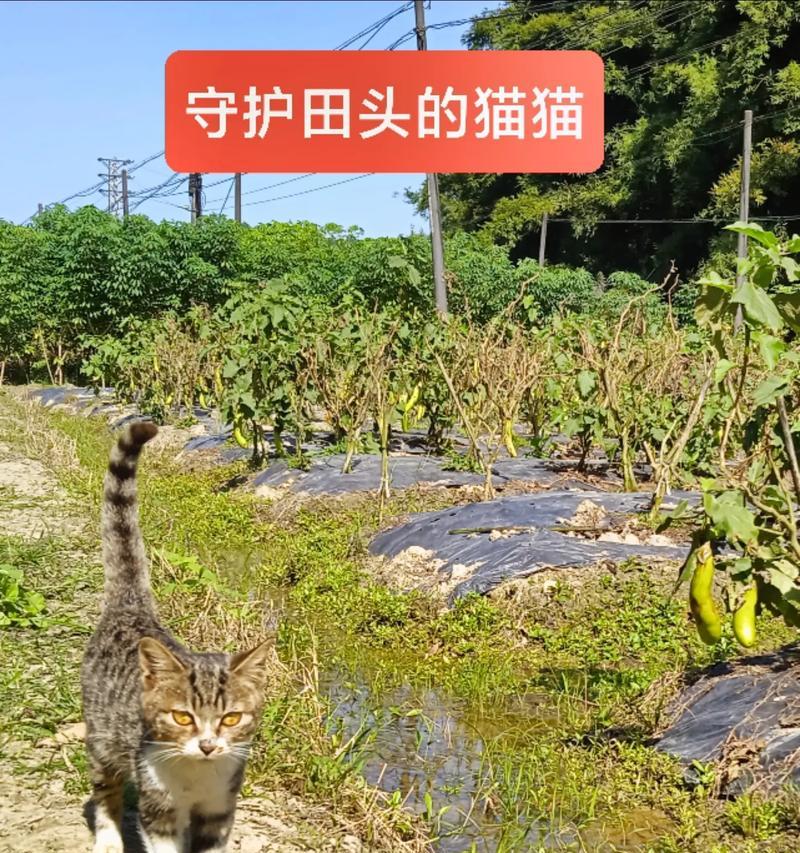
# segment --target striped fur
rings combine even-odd
[[[139,457],[144,444],[157,434],[158,428],[152,422],[133,422],[125,428],[111,451],[109,465],[104,482],[104,498],[101,516],[101,532],[105,573],[105,607],[127,600],[132,604],[136,601],[149,603],[152,599],[147,557],[139,525],[136,477]]]
[[[193,652],[180,645],[160,624],[150,586],[149,565],[139,525],[136,479],[138,461],[143,446],[157,434],[157,428],[149,422],[135,422],[124,428],[111,452],[101,517],[105,586],[102,614],[82,660],[81,683],[91,784],[96,853],[122,853],[121,823],[123,785],[130,780],[138,789],[139,826],[147,853],[219,853],[226,849],[251,740],[258,726],[272,649],[267,643],[238,655]],[[190,716],[191,724],[178,724],[173,712]],[[235,724],[223,723],[232,713],[241,717]]]

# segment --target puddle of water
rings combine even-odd
[[[547,724],[536,720],[537,699],[529,699],[527,715],[523,709],[510,714],[497,714],[490,722],[484,717],[472,717],[465,707],[434,690],[416,691],[405,685],[376,697],[363,682],[353,680],[352,673],[332,668],[320,674],[320,689],[331,701],[333,721],[350,737],[367,726],[373,733],[361,771],[369,783],[387,792],[400,791],[407,809],[419,814],[443,812],[439,824],[442,836],[435,848],[442,853],[470,850],[492,853],[498,848],[497,837],[501,830],[496,820],[484,811],[484,754],[487,742],[500,733],[522,726],[529,731]],[[548,827],[532,826],[527,833],[531,844],[543,844]]]
[[[347,738],[369,731],[355,756],[368,783],[390,794],[399,791],[406,808],[420,815],[438,815],[439,840],[434,844],[437,853],[495,853],[510,849],[509,842],[513,836],[515,850],[549,850],[642,851],[668,832],[672,825],[664,813],[643,809],[634,810],[612,825],[597,820],[580,829],[570,825],[554,825],[520,817],[515,825],[504,825],[495,810],[497,794],[487,791],[487,749],[495,738],[529,743],[559,722],[550,697],[532,694],[482,713],[436,689],[414,689],[407,685],[376,692],[369,687],[369,678],[342,666],[326,665],[324,653],[320,659],[319,690],[331,703],[330,723]],[[292,621],[285,594],[275,590],[270,609],[284,621]],[[316,626],[315,633],[330,648],[337,647],[323,626]],[[524,816],[525,804],[519,803],[519,813]],[[513,766],[508,769],[513,789]],[[509,811],[513,812],[517,804],[511,800]]]

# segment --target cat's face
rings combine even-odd
[[[230,657],[220,654],[194,655],[189,663],[182,662],[159,642],[151,638],[143,638],[139,646],[139,657],[142,676],[142,710],[148,733],[148,747],[162,754],[165,759],[181,756],[207,761],[229,757],[245,760],[250,742],[258,727],[266,683],[271,647],[266,643],[250,651]]]

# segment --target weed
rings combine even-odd
[[[27,627],[43,627],[47,622],[45,612],[45,600],[41,593],[27,588],[23,570],[9,563],[0,563],[0,628],[6,628],[10,626]]]
[[[740,796],[725,805],[725,819],[729,826],[744,837],[760,841],[766,840],[777,833],[784,825],[786,821],[786,814],[782,803],[772,800],[768,800],[755,794],[746,793]]]

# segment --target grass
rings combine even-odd
[[[278,600],[282,616],[277,633],[278,666],[248,784],[250,791],[281,785],[347,814],[362,836],[387,849],[421,849],[420,824],[403,807],[403,796],[379,793],[363,783],[363,767],[379,735],[380,699],[401,687],[410,691],[404,707],[392,710],[423,743],[435,725],[423,714],[423,695],[432,688],[449,700],[483,743],[475,790],[467,791],[462,780],[447,782],[445,794],[470,803],[464,822],[479,823],[503,851],[543,849],[689,851],[795,850],[798,846],[798,809],[790,792],[767,800],[745,796],[724,804],[708,796],[712,784],[689,789],[676,762],[648,747],[648,738],[663,720],[664,706],[685,673],[739,653],[729,632],[713,650],[701,644],[687,618],[685,600],[668,596],[671,579],[635,562],[577,586],[565,574],[533,596],[492,600],[471,595],[444,611],[437,600],[421,593],[396,593],[371,580],[366,542],[380,522],[373,500],[330,502],[290,508],[268,505],[226,488],[241,468],[186,473],[163,454],[148,451],[142,459],[142,526],[153,553],[153,576],[165,620],[179,636],[198,647],[240,647],[271,631],[268,602]],[[0,654],[15,664],[4,669],[0,686],[1,733],[9,739],[35,740],[78,716],[76,668],[101,579],[95,542],[54,541],[47,543],[0,542],[0,561],[24,565],[26,583],[44,595],[48,622],[43,629],[0,630]],[[0,437],[51,467],[63,487],[88,513],[97,517],[99,488],[111,439],[104,423],[21,407],[16,414],[30,424],[26,433]],[[367,688],[375,707],[354,730],[337,725],[320,684],[320,669],[336,669]],[[442,497],[410,493],[393,497],[385,513],[395,515],[442,505]],[[772,649],[795,637],[782,625],[761,619],[758,650]],[[425,803],[422,819],[431,834],[452,831],[454,815],[439,815],[438,802]],[[83,777],[79,749],[65,753],[77,785]]]

